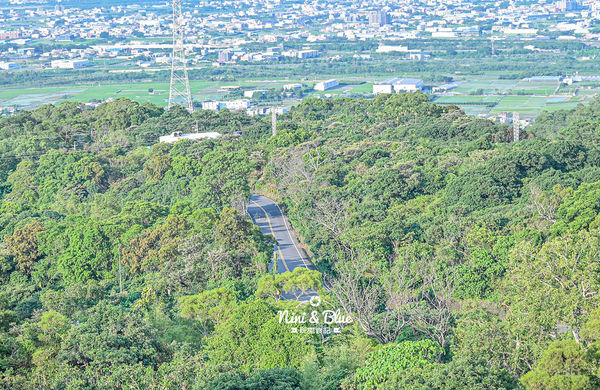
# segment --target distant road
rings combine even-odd
[[[278,243],[276,251],[277,255],[277,273],[292,271],[296,268],[301,267],[316,270],[314,266],[309,260],[305,252],[299,246],[295,234],[283,215],[281,210],[277,204],[271,199],[263,196],[252,194],[247,209],[248,213],[255,224],[260,227],[261,231],[265,234],[274,236]],[[272,264],[269,268],[271,270]]]

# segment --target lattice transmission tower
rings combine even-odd
[[[177,103],[187,109],[190,113],[193,112],[193,104],[191,95],[187,70],[184,46],[184,22],[182,14],[181,0],[173,0],[173,44],[170,86],[168,109]]]

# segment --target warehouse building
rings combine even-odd
[[[411,78],[395,78],[393,79],[387,80],[373,85],[373,94],[389,93],[414,92],[421,91],[424,86],[423,80],[419,79]]]
[[[339,84],[338,80],[334,79],[329,80],[317,83],[313,88],[317,91],[323,91],[331,89],[336,87],[340,85]]]

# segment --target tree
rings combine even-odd
[[[544,193],[540,188],[534,185],[530,186],[530,198],[532,205],[535,209],[537,214],[543,219],[552,223],[556,223],[557,212],[565,192],[561,185],[556,184],[551,194]]]
[[[279,323],[275,309],[263,301],[256,300],[242,303],[234,309],[227,320],[216,325],[215,332],[207,341],[208,355],[212,363],[232,362],[242,371],[246,371],[253,369],[266,369],[280,367],[299,367],[304,357],[312,348],[300,334],[290,332],[289,324]]]
[[[454,288],[454,270],[450,268],[438,270],[432,258],[415,259],[409,250],[405,254],[398,255],[390,271],[384,272],[380,270],[365,256],[361,254],[336,265],[337,276],[331,279],[331,291],[346,311],[352,314],[365,333],[383,343],[394,342],[404,328],[411,327],[433,339],[444,349],[447,345],[453,322],[452,308]]]
[[[17,166],[15,171],[8,177],[7,181],[11,186],[11,191],[8,197],[8,199],[16,201],[20,203],[31,203],[38,199],[37,188],[34,183],[34,176],[36,169],[35,164],[30,160],[22,160]]]
[[[39,221],[32,221],[21,228],[16,230],[12,235],[5,237],[5,242],[7,247],[7,251],[15,257],[16,267],[21,271],[27,274],[29,274],[34,266],[36,261],[42,257],[42,253],[39,249],[39,243],[38,234],[46,229],[44,227]]]
[[[236,299],[234,293],[225,287],[207,290],[195,295],[185,296],[179,298],[180,315],[185,318],[191,319],[197,322],[200,327],[204,330],[204,334],[207,335],[213,330],[215,325],[219,324],[225,321],[236,307]]]
[[[236,250],[244,248],[245,240],[249,234],[252,228],[250,221],[233,208],[228,207],[224,208],[215,224],[214,229],[215,240],[229,248]]]
[[[573,389],[592,389],[600,387],[600,347],[600,309],[596,308],[590,315],[587,320],[582,326],[581,333],[581,339],[566,339],[552,342],[544,352],[531,371],[521,377],[521,381],[527,389],[545,389],[550,388]]]
[[[202,175],[196,180],[194,190],[195,196],[201,204],[207,207],[212,207],[218,210],[231,203],[235,197],[241,195],[245,197],[249,196],[248,177],[251,171],[247,155],[242,151],[229,152],[227,151],[218,150],[207,153],[202,159]]]
[[[469,361],[476,361],[483,358],[491,369],[509,372],[513,377],[517,377],[530,368],[530,348],[518,326],[512,327],[510,321],[503,321],[506,315],[506,308],[499,304],[495,305],[491,304],[486,301],[477,302],[463,302],[463,307],[456,315],[456,326],[453,331],[453,341],[450,347],[450,351],[454,359]]]
[[[461,390],[465,389],[474,390],[507,390],[519,388],[518,382],[504,370],[499,370],[491,366],[484,360],[480,360],[460,359],[451,361],[443,364],[439,363],[413,369],[406,369],[396,372],[393,377],[385,387],[389,389],[424,390]]]
[[[162,179],[167,171],[171,168],[171,160],[170,156],[166,155],[159,155],[155,155],[149,160],[144,164],[144,172],[150,181],[158,181]]]
[[[71,327],[62,341],[58,359],[75,368],[82,370],[91,364],[104,369],[110,372],[111,367],[116,367],[136,364],[140,363],[149,368],[160,364],[167,358],[165,346],[160,344],[157,337],[156,330],[149,326],[140,315],[130,311],[126,312],[121,308],[102,302],[86,312],[87,318],[78,325]]]
[[[161,268],[163,264],[176,259],[179,255],[178,244],[181,238],[185,236],[190,227],[186,220],[176,215],[170,215],[164,222],[153,229],[148,229],[144,231],[138,236],[130,240],[125,249],[124,254],[124,261],[130,268],[134,272],[153,271]]]
[[[593,368],[588,361],[584,349],[573,340],[562,340],[552,343],[536,364],[534,370],[524,375],[520,380],[527,389],[535,390],[550,389],[584,390],[598,388],[600,385],[600,379],[594,373]]]
[[[577,341],[579,337],[579,330],[587,315],[597,306],[599,285],[596,276],[600,267],[596,260],[600,246],[597,235],[583,230],[574,235],[568,234],[550,239],[538,250],[528,242],[522,242],[515,248],[510,280],[507,280],[507,299],[513,302],[513,313],[523,312],[530,316],[529,321],[549,333],[554,331],[557,326],[567,326]]]
[[[258,370],[253,375],[247,376],[240,374],[227,374],[223,375],[209,385],[208,389],[213,390],[242,390],[261,389],[284,390],[300,390],[305,388],[302,385],[300,376],[297,370],[289,368],[274,368],[266,370]]]
[[[415,328],[437,342],[439,346],[443,349],[447,347],[452,330],[453,324],[453,315],[452,310],[454,287],[454,270],[450,268],[442,271],[436,270],[434,264],[430,262],[422,265],[424,271],[421,277],[423,278],[422,295],[422,301],[414,307],[410,314],[410,324]]]
[[[66,228],[63,236],[67,239],[68,245],[63,252],[59,255],[57,260],[58,268],[61,273],[63,278],[66,283],[85,282],[94,279],[100,279],[106,276],[106,274],[112,271],[114,264],[114,260],[111,248],[112,244],[100,225],[89,220],[81,219],[75,224]]]
[[[277,275],[268,274],[261,277],[258,281],[258,286],[255,295],[258,297],[272,297],[276,299],[280,298],[282,292],[295,295],[297,299],[311,291],[316,292],[320,290],[323,286],[320,272],[301,267],[297,267],[291,272],[278,273]]]
[[[553,231],[560,233],[569,229],[576,231],[587,228],[596,228],[600,227],[600,219],[598,216],[600,213],[600,203],[599,199],[600,193],[600,182],[594,183],[584,183],[576,191],[572,192],[567,190],[562,203],[558,208],[557,213],[558,221],[556,225],[552,227]]]
[[[404,327],[408,325],[408,319],[403,307],[405,302],[390,305],[389,310],[385,308],[386,301],[385,290],[381,286],[374,273],[374,266],[363,256],[359,255],[347,261],[338,263],[337,268],[338,277],[330,279],[331,291],[347,313],[351,313],[366,334],[377,339],[381,343],[394,342]]]
[[[352,378],[344,382],[344,388],[353,389],[381,389],[386,388],[386,382],[393,378],[394,374],[402,370],[410,371],[416,369],[424,367],[428,367],[434,363],[443,352],[435,343],[430,340],[422,340],[420,341],[405,341],[401,343],[392,343],[382,346],[368,356],[364,366],[358,368]]]

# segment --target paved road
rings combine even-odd
[[[273,200],[263,196],[251,194],[247,210],[254,223],[261,228],[262,233],[273,235],[276,239],[278,243],[276,250],[278,260],[277,263],[277,272],[281,273],[293,270],[298,267],[308,268],[312,270],[316,269],[310,261],[303,250],[299,246],[291,227],[283,216],[280,208]],[[268,269],[272,269],[272,263]]]

